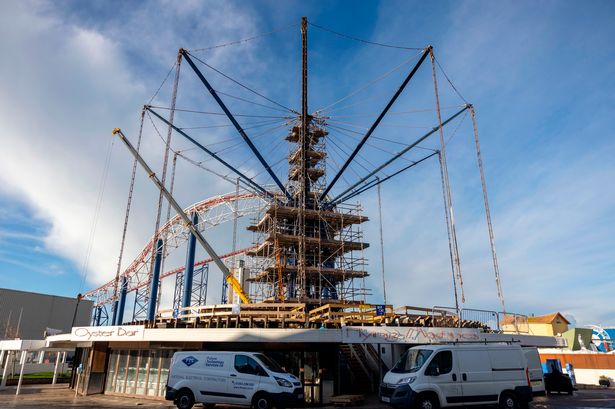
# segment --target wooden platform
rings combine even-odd
[[[305,270],[306,275],[317,275],[319,274],[332,276],[336,279],[343,280],[353,278],[360,278],[367,277],[369,274],[365,271],[352,271],[333,268],[323,268],[307,266]],[[262,282],[277,280],[278,268],[274,266],[271,266],[247,279],[250,282]],[[298,272],[298,267],[287,265],[282,267],[283,274],[294,273]]]
[[[338,228],[347,226],[353,224],[357,224],[365,222],[369,220],[369,217],[350,213],[323,210],[305,209],[305,217],[309,220],[323,220],[332,225],[334,225]],[[297,207],[283,206],[275,206],[275,205],[268,208],[264,216],[256,225],[248,227],[248,230],[253,231],[263,230],[267,221],[274,216],[280,219],[290,219],[298,217],[299,210]]]
[[[307,248],[317,248],[321,249],[325,248],[330,250],[335,255],[348,252],[349,251],[356,251],[363,250],[369,247],[369,243],[350,241],[335,240],[313,237],[305,237],[305,244]],[[272,247],[276,238],[279,240],[280,245],[296,245],[300,242],[300,237],[295,235],[276,233],[267,235],[266,239],[256,249],[245,253],[251,256],[266,256],[273,253],[269,247]]]
[[[353,326],[389,326],[410,327],[481,328],[488,330],[486,325],[478,321],[463,320],[460,324],[458,316],[446,311],[405,306],[394,310],[392,305],[380,306],[372,304],[362,304],[358,301],[332,302],[317,306],[325,300],[315,299],[294,300],[279,302],[272,300],[248,304],[223,304],[187,307],[175,310],[171,309],[159,311],[153,326],[169,328],[298,328],[340,328],[346,325]]]

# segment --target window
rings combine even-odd
[[[452,369],[452,351],[442,351],[437,353],[432,360],[429,365],[426,374],[427,374],[431,371],[435,370],[437,367],[438,371],[434,372],[440,375],[449,373]]]
[[[272,359],[268,357],[263,354],[257,354],[256,356],[266,368],[273,372],[280,373],[285,373],[284,369],[275,361]]]
[[[416,349],[408,349],[400,358],[399,360],[391,370],[391,372],[396,373],[410,373],[418,371],[424,364],[432,353],[432,350]]]
[[[246,374],[267,376],[264,370],[255,360],[248,356],[244,355],[236,355],[235,360],[234,367],[237,372]]]

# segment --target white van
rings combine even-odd
[[[522,347],[528,365],[529,375],[533,396],[545,396],[545,386],[543,374],[540,357],[538,351],[536,347]]]
[[[532,398],[531,390],[526,360],[520,345],[488,344],[446,344],[418,346],[408,349],[394,366],[385,376],[379,390],[379,400],[395,407],[416,407],[422,409],[434,409],[442,407],[490,404],[499,404],[501,408],[513,409],[527,407]]]
[[[270,409],[273,405],[279,409],[289,406],[300,406],[303,402],[303,388],[299,378],[286,372],[274,361],[261,353],[247,352],[229,352],[183,351],[174,353],[168,376],[165,398],[173,401],[179,409],[190,409],[196,403],[202,403],[207,405],[226,404],[250,406],[256,409]]]

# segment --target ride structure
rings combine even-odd
[[[127,293],[135,292],[131,322],[149,325],[200,326],[311,326],[355,324],[437,325],[456,326],[484,326],[479,322],[462,318],[457,292],[461,288],[461,303],[465,301],[445,148],[444,127],[470,111],[473,122],[498,292],[504,308],[473,107],[466,102],[450,117],[442,119],[436,75],[437,62],[431,45],[418,50],[418,59],[397,89],[328,182],[328,129],[335,120],[321,110],[310,112],[308,102],[308,20],[304,17],[301,22],[301,110],[288,108],[250,89],[211,66],[188,50],[180,48],[175,65],[175,77],[168,117],[163,116],[161,109],[148,103],[143,109],[137,145],[133,146],[120,129],[113,130],[135,157],[116,279],[84,295],[95,301],[94,325],[123,324]],[[364,252],[370,245],[363,240],[362,224],[370,220],[363,215],[361,204],[349,202],[357,196],[435,156],[439,158],[455,296],[455,309],[429,309],[369,304],[366,297],[371,293],[366,286],[367,262]],[[355,182],[334,193],[333,189],[374,138],[374,134],[426,60],[431,62],[438,123],[423,135],[368,171]],[[273,182],[271,186],[258,183],[255,177],[221,156],[219,152],[201,143],[183,127],[179,126],[175,117],[179,75],[184,61],[213,99],[236,133]],[[289,143],[287,179],[283,182],[240,122],[221,97],[231,96],[216,89],[199,68],[199,62],[286,111],[285,123],[289,128],[284,139]],[[170,185],[166,181],[172,135],[179,135],[229,173],[217,175],[238,186],[235,193],[206,200],[184,209],[174,198],[173,187],[176,160],[182,153],[175,151]],[[137,163],[143,168],[160,192],[154,234],[135,261],[120,273]],[[139,152],[145,116],[167,127],[166,139],[155,128],[165,145],[162,177],[158,177]],[[202,232],[208,227],[232,220],[235,226],[232,252],[219,256]],[[223,274],[222,305],[207,304],[207,289],[209,265],[212,261]],[[253,247],[236,250],[237,218],[251,215],[254,221],[246,228],[255,235]],[[166,272],[161,271],[170,252],[184,244],[188,245],[185,266]],[[170,309],[159,309],[161,279],[175,275],[173,303]],[[440,136],[440,147],[412,161],[404,156],[435,134]],[[209,260],[195,261],[195,243],[200,244],[210,256]],[[382,172],[401,159],[408,161],[407,165],[387,175]],[[161,223],[162,207],[167,202],[167,222]]]

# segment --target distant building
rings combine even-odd
[[[592,341],[592,329],[584,328],[572,328],[565,332],[561,334],[566,340],[568,345],[567,349],[575,351],[586,350],[598,350],[595,346]]]
[[[547,315],[528,317],[529,335],[538,335],[553,336],[565,333],[568,329],[570,323],[561,313],[558,312]]]
[[[0,288],[0,339],[12,339],[16,338],[27,339],[42,339],[50,333],[63,333],[70,332],[74,320],[74,326],[84,326],[89,325],[93,306],[93,301],[82,300],[78,303],[76,298],[57,296]]]
[[[615,344],[615,328],[604,328],[600,326],[592,326],[593,330],[592,341],[599,351],[604,352],[610,352],[614,350]]]

